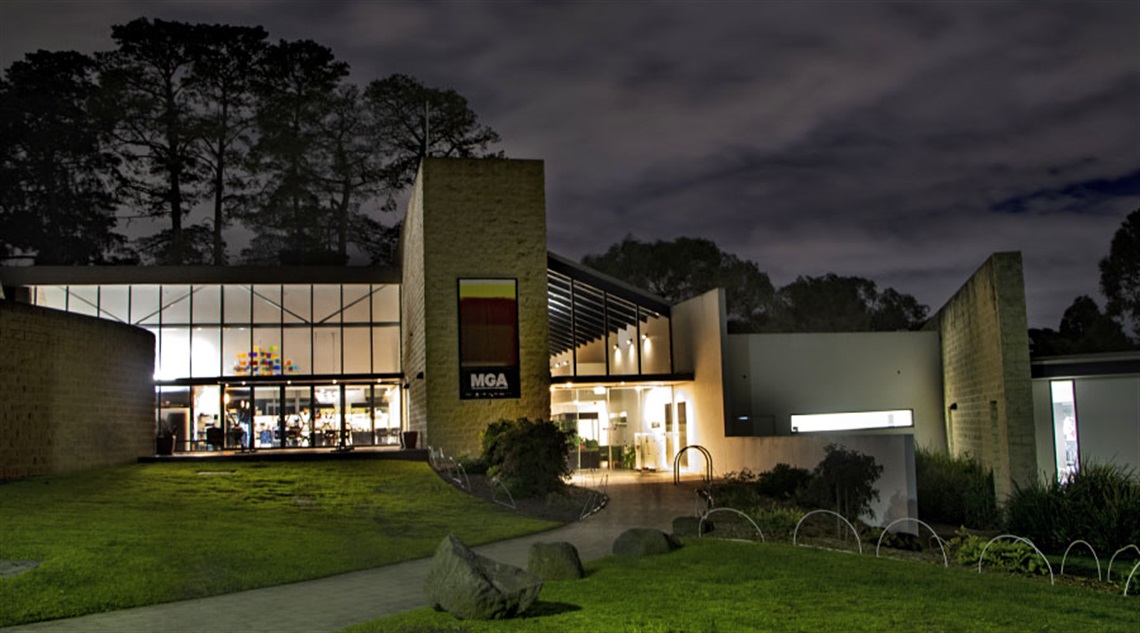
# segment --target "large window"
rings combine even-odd
[[[120,285],[41,286],[33,288],[33,301],[38,305],[125,322],[151,330],[156,338],[156,378],[165,381],[233,376],[276,376],[398,374],[400,370],[399,286],[393,285],[348,284],[206,284]]]

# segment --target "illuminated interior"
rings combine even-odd
[[[1075,405],[1074,382],[1070,380],[1056,380],[1050,382],[1057,479],[1063,483],[1078,470],[1080,466],[1077,417]]]
[[[909,410],[854,412],[818,414],[792,414],[791,419],[791,432],[796,433],[801,433],[879,429],[913,427],[913,412]]]

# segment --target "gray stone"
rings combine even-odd
[[[643,556],[668,553],[680,547],[679,543],[670,536],[659,530],[647,528],[632,528],[622,533],[613,543],[613,553],[632,556]]]
[[[578,551],[573,544],[566,542],[542,543],[533,543],[529,551],[528,571],[544,580],[557,580],[580,579],[585,575]]]
[[[542,587],[542,580],[522,569],[486,558],[472,551],[456,535],[450,534],[439,545],[433,558],[425,584],[425,594],[432,606],[450,613],[460,619],[500,619],[512,617],[525,611],[537,598]]]
[[[701,521],[700,517],[687,516],[675,517],[672,524],[672,533],[674,537],[696,537],[700,535],[701,525]],[[703,527],[703,532],[708,533],[712,531],[713,527],[712,521],[706,520]]]

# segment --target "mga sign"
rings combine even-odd
[[[515,398],[520,396],[518,367],[496,368],[461,368],[460,373],[460,399]]]

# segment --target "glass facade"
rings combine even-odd
[[[550,325],[550,371],[552,377],[613,377],[626,380],[640,376],[666,376],[672,373],[672,343],[670,321],[667,307],[650,298],[638,303],[636,293],[626,290],[623,296],[565,272],[548,270],[548,306]]]
[[[391,284],[226,284],[131,284],[36,286],[30,288],[35,305],[114,320],[149,329],[156,339],[155,371],[158,425],[175,430],[177,451],[366,446],[397,444],[402,422],[399,303],[399,286]]]
[[[679,395],[674,385],[652,384],[631,386],[596,384],[588,386],[560,385],[551,389],[552,420],[576,437],[571,466],[578,469],[603,468],[625,468],[643,470],[663,471],[672,469],[674,456],[690,443],[688,423],[688,402]]]

